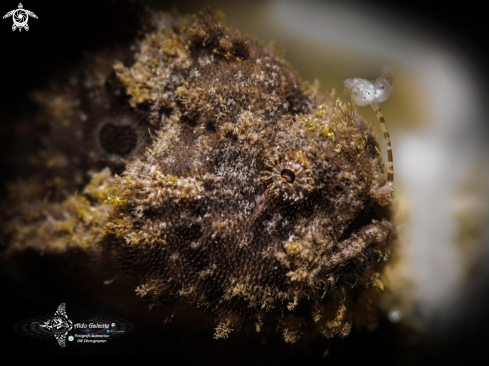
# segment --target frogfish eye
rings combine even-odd
[[[283,168],[280,174],[282,178],[290,184],[292,184],[295,180],[296,177],[294,171],[290,169],[286,168],[284,170]]]

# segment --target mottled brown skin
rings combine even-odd
[[[386,182],[376,139],[368,123],[347,105],[326,96],[305,82],[274,49],[222,24],[210,10],[188,18],[149,12],[144,13],[140,35],[131,47],[115,46],[86,58],[85,72],[64,85],[38,94],[37,100],[43,111],[38,120],[49,125],[43,153],[37,160],[37,180],[16,189],[15,208],[5,225],[10,239],[7,253],[33,248],[41,252],[80,252],[115,262],[116,267],[141,282],[136,292],[154,305],[182,307],[189,304],[214,315],[217,324],[215,338],[226,338],[231,331],[240,328],[279,330],[287,342],[295,342],[303,332],[318,331],[327,337],[348,335],[352,323],[374,326],[373,303],[382,284],[380,277],[389,253],[394,231],[389,205],[393,198],[393,184]],[[34,199],[55,185],[57,193],[48,202]]]

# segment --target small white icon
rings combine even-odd
[[[68,339],[69,341],[73,341],[74,339],[74,337],[73,336],[69,336]]]
[[[111,325],[112,327],[116,327],[114,326],[117,324],[113,323]]]
[[[14,24],[13,23],[12,30],[14,31],[18,28],[20,32],[23,27],[27,32],[29,29],[29,27],[27,23],[28,21],[29,16],[33,17],[37,19],[39,17],[32,12],[23,8],[23,4],[19,3],[18,8],[7,13],[3,18],[4,19],[8,17],[12,16]]]

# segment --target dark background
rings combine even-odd
[[[213,341],[213,327],[201,329],[192,325],[193,320],[175,320],[165,324],[155,311],[149,312],[144,302],[136,297],[133,290],[135,285],[123,279],[108,287],[101,283],[112,276],[109,269],[95,276],[81,257],[76,263],[66,264],[65,258],[42,258],[36,253],[27,253],[0,264],[0,277],[2,321],[1,331],[2,351],[23,357],[31,353],[38,359],[72,356],[113,357],[130,355],[159,357],[162,363],[171,364],[346,364],[357,362],[384,364],[440,364],[471,363],[485,354],[486,336],[489,319],[487,315],[477,319],[477,327],[467,330],[462,319],[459,328],[452,329],[453,335],[450,340],[441,340],[382,320],[377,332],[355,331],[343,340],[304,339],[294,345],[287,345],[279,336],[249,335],[233,332],[228,340]],[[29,91],[42,88],[80,60],[85,50],[96,50],[120,38],[124,31],[124,23],[131,19],[131,5],[124,1],[94,1],[72,2],[31,0],[23,3],[24,7],[34,12],[40,19],[29,19],[30,31],[12,32],[12,19],[4,19],[0,22],[1,58],[2,74],[0,92],[0,200],[5,196],[5,182],[22,175],[11,162],[17,152],[25,147],[17,137],[15,121],[35,109],[29,98]],[[417,27],[433,32],[454,43],[467,55],[467,59],[479,72],[479,77],[486,82],[488,58],[485,50],[488,36],[485,12],[468,2],[456,5],[439,5],[449,3],[412,1],[407,2],[377,1],[362,2],[407,19]],[[134,324],[134,332],[103,345],[69,345],[64,350],[54,341],[42,341],[23,336],[13,331],[13,325],[25,318],[37,315],[53,314],[60,302],[67,303],[68,316],[77,323],[99,313],[126,319]],[[161,9],[171,10],[174,5],[182,13],[199,11],[207,3],[196,1],[154,1]],[[0,12],[4,14],[18,7],[18,0],[2,2]],[[480,298],[481,306],[489,305],[487,298]],[[322,358],[323,352],[329,348],[329,356]]]

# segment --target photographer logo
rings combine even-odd
[[[8,13],[3,16],[3,20],[4,19],[8,17],[12,17],[13,21],[12,31],[13,30],[14,31],[18,28],[20,32],[21,31],[23,27],[27,32],[29,29],[28,22],[29,16],[33,17],[37,19],[39,17],[32,12],[28,10],[24,9],[22,3],[19,3],[18,8],[8,12]]]

